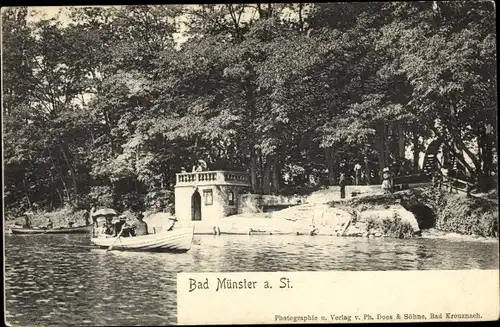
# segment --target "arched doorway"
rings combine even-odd
[[[191,205],[192,213],[191,211],[192,220],[195,221],[200,221],[201,219],[201,197],[200,193],[196,190],[193,194],[191,200]]]

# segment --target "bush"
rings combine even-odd
[[[400,216],[396,213],[394,213],[392,218],[388,218],[380,219],[377,217],[370,217],[366,220],[368,232],[376,231],[380,231],[384,235],[388,237],[404,239],[414,237],[414,231],[412,226],[407,222],[402,220]]]

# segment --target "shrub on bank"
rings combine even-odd
[[[438,197],[438,201],[434,206],[437,218],[436,223],[436,228],[443,231],[453,232],[468,235],[475,235],[487,237],[498,237],[498,203],[487,199],[475,198],[469,198],[458,195],[448,194],[442,194]]]
[[[409,204],[419,203],[429,206],[432,210],[436,219],[434,227],[441,231],[457,233],[467,235],[474,235],[488,237],[498,237],[498,222],[499,218],[498,209],[498,200],[476,197],[467,197],[463,194],[459,194],[455,193],[451,194],[445,190],[441,190],[432,188],[418,188],[402,192],[401,197]]]
[[[366,219],[367,233],[380,232],[384,235],[388,237],[404,239],[405,238],[411,238],[415,236],[413,228],[410,223],[401,219],[401,217],[396,213],[394,213],[392,218],[387,218],[369,217]]]

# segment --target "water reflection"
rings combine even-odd
[[[6,272],[5,276],[7,321],[15,325],[163,325],[176,323],[176,276],[177,272],[288,271],[356,270],[494,269],[498,268],[498,243],[473,242],[436,239],[419,239],[409,240],[292,236],[196,236],[191,251],[184,254],[117,252],[107,253],[103,250],[91,250],[89,241],[85,235],[47,235],[27,236],[6,236]]]

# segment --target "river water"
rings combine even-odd
[[[419,238],[409,240],[294,236],[195,236],[193,247],[189,252],[181,254],[157,253],[141,253],[95,250],[90,248],[90,242],[87,235],[5,235],[5,256],[6,319],[8,323],[19,326],[46,325],[159,325],[176,324],[176,272],[288,271],[365,270],[494,269],[498,269],[498,242]]]

